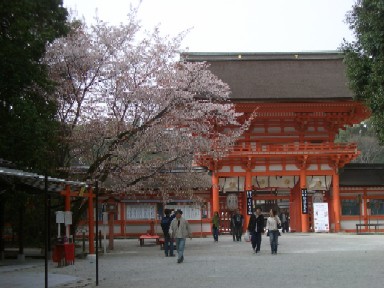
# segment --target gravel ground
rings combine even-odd
[[[219,242],[215,243],[212,238],[201,238],[187,239],[184,263],[176,264],[176,257],[164,257],[164,252],[156,245],[149,242],[140,248],[138,239],[114,240],[115,249],[105,255],[101,254],[99,258],[99,287],[146,287],[144,288],[175,286],[179,288],[190,287],[243,287],[268,286],[293,287],[349,287],[383,287],[384,283],[383,263],[384,255],[384,235],[377,235],[326,234],[286,233],[279,238],[278,255],[271,255],[268,238],[263,236],[261,254],[253,254],[250,242],[233,242],[232,236],[219,236]],[[55,263],[49,262],[49,287],[96,287],[96,267],[94,258],[76,259],[75,264],[60,268]],[[0,261],[0,287],[44,287],[44,261],[27,260],[22,264],[17,265],[13,262]]]

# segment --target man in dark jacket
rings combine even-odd
[[[240,214],[240,210],[238,209],[236,209],[236,211],[232,218],[234,227],[234,231],[233,232],[236,238],[236,241],[241,241],[242,231],[243,227],[244,219],[242,214]]]
[[[163,231],[164,237],[164,249],[165,255],[166,257],[171,256],[171,257],[175,256],[174,253],[174,246],[173,241],[174,241],[170,234],[170,227],[171,223],[174,218],[174,216],[170,216],[170,212],[172,212],[168,209],[165,209],[164,214],[166,215],[162,218],[161,222],[161,226]]]
[[[248,227],[248,230],[251,236],[251,242],[253,251],[256,253],[260,252],[261,241],[262,235],[264,232],[264,217],[261,213],[261,209],[257,207],[255,214],[251,215]]]

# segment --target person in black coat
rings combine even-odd
[[[261,244],[262,235],[264,232],[264,217],[261,213],[261,209],[257,207],[255,214],[252,214],[248,225],[248,230],[251,236],[251,242],[254,253],[259,253]]]
[[[175,256],[174,253],[174,239],[171,237],[170,232],[170,226],[172,221],[175,217],[175,215],[170,216],[171,212],[169,209],[165,209],[164,214],[166,215],[162,218],[161,222],[161,226],[163,231],[164,237],[164,249],[165,255],[166,257],[171,256],[171,257]]]
[[[237,241],[241,241],[242,231],[244,222],[244,218],[242,214],[240,214],[240,210],[238,209],[237,208],[235,213],[232,217],[234,231],[233,232]]]

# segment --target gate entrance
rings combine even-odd
[[[231,228],[231,219],[236,209],[239,209],[241,214],[242,214],[246,213],[243,210],[242,192],[238,193],[234,193],[224,193],[227,195],[222,194],[219,198],[220,212],[220,230],[219,230],[221,234],[230,234],[232,233]]]

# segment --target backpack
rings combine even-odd
[[[168,234],[169,233],[170,225],[172,221],[172,218],[168,216],[169,217],[164,216],[161,221],[161,226],[164,234]]]

